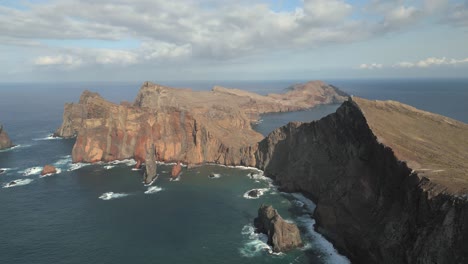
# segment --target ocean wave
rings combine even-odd
[[[32,182],[34,180],[32,179],[17,179],[3,185],[3,188],[9,188],[13,187],[22,186],[26,185]]]
[[[143,192],[146,194],[151,194],[156,193],[163,190],[161,187],[155,186],[152,186],[148,187],[147,191]]]
[[[103,167],[105,168],[103,169],[109,170],[115,167],[114,165],[107,165]]]
[[[180,181],[181,175],[177,176],[179,177],[173,178],[171,176],[170,181]]]
[[[74,164],[70,164],[70,166],[68,170],[66,171],[72,171],[77,170],[83,167],[88,166],[91,164],[89,163],[72,163]]]
[[[326,260],[328,263],[345,264],[349,264],[351,263],[347,258],[342,255],[340,255],[334,247],[332,243],[327,240],[320,234],[316,232],[314,228],[315,220],[308,215],[304,215],[297,218],[297,222],[300,228],[307,230],[306,231],[305,237],[310,241],[305,245],[303,249],[306,250],[312,248],[316,249],[319,253],[321,258]]]
[[[103,193],[100,197],[99,195],[99,199],[105,200],[109,200],[113,199],[122,198],[127,196],[130,194],[122,193],[106,192],[107,193]]]
[[[266,193],[269,189],[270,188],[263,188],[259,189],[252,189],[244,193],[243,197],[247,199],[257,199],[259,198]],[[249,192],[253,191],[256,190],[258,195],[256,196],[258,197],[255,197],[249,196]]]
[[[56,168],[56,172],[55,173],[51,173],[43,175],[40,175],[40,179],[41,178],[54,175],[59,174],[63,171],[59,168]]]
[[[211,173],[208,177],[211,179],[216,179],[221,177],[221,174],[217,173]]]
[[[315,203],[309,199],[304,196],[303,194],[299,193],[290,193],[290,195],[294,197],[296,199],[294,202],[296,206],[301,207],[308,213],[312,215],[316,207]]]
[[[43,168],[41,167],[39,167],[35,166],[37,167],[33,167],[23,170],[24,171],[19,171],[20,174],[21,172],[23,176],[26,176],[37,175],[41,173]]]
[[[251,258],[266,253],[280,255],[283,253],[274,253],[271,246],[267,244],[268,239],[267,235],[260,233],[256,233],[254,225],[248,224],[243,227],[241,233],[246,240],[242,248],[239,249],[240,253],[242,256]]]
[[[116,160],[109,162],[109,164],[114,165],[124,164],[128,166],[133,166],[137,164],[136,160],[132,159],[125,159],[123,160]]]
[[[24,145],[18,144],[20,145],[16,145],[10,148],[0,150],[0,152],[6,152],[15,150],[29,147],[32,145]]]
[[[64,139],[60,137],[54,137],[52,134],[48,136],[43,138],[38,138],[32,139],[35,141],[51,140],[55,140]]]
[[[72,155],[67,155],[65,156],[64,156],[53,164],[55,165],[53,166],[57,167],[69,164],[71,164],[72,161],[71,156]]]

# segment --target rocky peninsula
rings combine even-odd
[[[10,148],[14,146],[5,130],[4,131],[3,126],[4,125],[0,124],[0,150]]]
[[[355,263],[468,263],[468,257],[468,172],[468,125],[449,118],[427,112],[393,101],[371,101],[354,97],[340,106],[336,112],[315,122],[307,123],[294,122],[277,129],[260,142],[256,153],[257,167],[265,171],[284,191],[301,192],[315,201],[317,205],[314,215],[318,229]]]
[[[54,135],[67,138],[77,136],[72,153],[73,162],[93,162],[118,160],[133,158],[140,163],[146,161],[146,149],[154,143],[157,161],[179,161],[190,164],[197,164],[208,162],[229,165],[240,165],[255,166],[256,143],[264,137],[252,129],[251,123],[257,121],[262,113],[290,111],[308,109],[319,104],[340,103],[346,100],[346,94],[318,80],[301,85],[297,85],[283,94],[272,94],[265,96],[241,90],[215,87],[210,91],[196,91],[166,87],[148,82],[143,84],[133,104],[127,103],[115,104],[107,101],[98,94],[87,91],[83,92],[78,103],[66,104],[63,116],[63,122]]]

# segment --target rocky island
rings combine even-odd
[[[10,148],[14,146],[5,130],[4,131],[3,126],[4,125],[0,124],[0,150]]]

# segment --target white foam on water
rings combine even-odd
[[[103,167],[105,168],[103,169],[109,170],[115,167],[114,165],[107,165]]]
[[[53,135],[49,135],[49,136],[42,138],[37,138],[32,140],[36,141],[51,140],[55,140],[64,139],[60,137],[54,137]]]
[[[211,173],[208,177],[211,179],[216,179],[221,177],[221,174],[215,173]]]
[[[63,166],[69,164],[71,164],[72,160],[71,155],[67,155],[65,156],[64,156],[60,159],[54,163],[55,168],[56,167]]]
[[[0,152],[6,152],[22,148],[26,148],[32,146],[30,145],[16,145],[10,148],[0,150]]]
[[[41,178],[54,175],[59,174],[63,171],[59,168],[56,168],[56,172],[55,173],[51,173],[43,175],[40,175],[40,179]]]
[[[33,167],[23,170],[24,171],[19,171],[20,174],[21,172],[23,176],[27,176],[36,175],[41,173],[43,168],[41,167],[39,167],[35,166],[37,167]]]
[[[324,255],[319,256],[328,263],[339,264],[350,264],[351,262],[344,256],[338,253],[336,249],[334,248],[332,243],[325,239],[322,235],[318,233],[314,230],[315,220],[308,215],[303,215],[305,216],[298,217],[297,220],[298,225],[304,228],[308,232],[304,235],[312,242],[308,242],[303,249],[315,248]]]
[[[112,165],[124,164],[128,166],[133,166],[137,164],[136,160],[132,159],[126,159],[122,160],[115,160],[108,163]]]
[[[179,177],[173,178],[171,176],[170,181],[180,181],[181,175],[177,176]]]
[[[241,255],[249,258],[257,256],[266,253],[277,255],[283,255],[283,253],[277,253],[273,252],[272,247],[267,244],[268,239],[267,235],[260,233],[256,233],[254,225],[248,224],[243,227],[241,233],[246,240],[243,247],[239,249]]]
[[[34,180],[32,179],[18,179],[13,181],[12,181],[3,185],[3,188],[9,188],[13,187],[22,186],[26,185],[32,182]],[[15,182],[15,184],[11,185],[9,185],[13,182]]]
[[[140,168],[133,168],[130,170],[134,171],[138,171],[142,169]]]
[[[127,196],[130,194],[122,193],[106,192],[107,193],[103,193],[100,197],[99,195],[99,199],[105,200],[109,200],[113,199],[122,198]]]
[[[269,188],[262,188],[258,189],[252,189],[248,191],[243,194],[243,197],[247,199],[257,199],[261,197],[263,195],[268,191],[269,191]],[[257,197],[253,197],[249,196],[249,192],[253,191],[256,190],[258,191],[258,195]]]
[[[315,203],[309,199],[304,196],[303,194],[299,193],[290,193],[296,200],[295,204],[298,205],[300,204],[298,202],[302,203],[301,207],[309,213],[313,213],[316,207]]]
[[[71,164],[69,169],[66,171],[74,171],[86,166],[88,166],[91,164],[89,163],[74,163],[72,164]]]
[[[148,187],[147,191],[143,192],[146,194],[151,194],[159,192],[163,190],[161,187],[155,186],[152,186]]]
[[[322,235],[315,231],[314,227],[315,225],[315,220],[310,216],[314,211],[316,207],[315,203],[300,193],[291,193],[290,195],[297,199],[293,201],[293,204],[303,209],[304,215],[297,217],[296,222],[302,229],[307,231],[304,235],[308,241],[304,247],[305,250],[312,248],[316,249],[317,251],[321,253],[320,257],[328,263],[339,264],[349,264],[350,262],[347,258],[337,252],[332,243],[325,239]]]

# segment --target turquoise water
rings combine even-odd
[[[132,101],[139,89],[140,83],[77,83],[57,84],[0,84],[0,120],[18,148],[0,152],[0,168],[8,168],[0,177],[0,263],[347,263],[346,259],[339,255],[328,242],[312,230],[313,220],[310,216],[314,206],[302,198],[278,192],[265,177],[248,178],[248,173],[259,173],[254,170],[213,166],[203,166],[183,173],[179,181],[169,181],[169,166],[159,165],[160,176],[151,188],[142,184],[141,172],[132,170],[132,161],[118,164],[72,165],[70,155],[74,141],[46,138],[60,125],[64,102],[77,101],[83,89],[97,91],[114,102],[125,100]],[[398,99],[436,113],[442,113],[466,122],[466,104],[460,105],[460,101],[466,101],[468,88],[466,81],[436,86],[423,82],[393,89],[394,83],[375,82],[345,83],[338,85],[344,90],[356,95],[373,99]],[[277,256],[267,252],[260,236],[253,234],[251,225],[261,203],[273,204],[287,220],[298,222],[307,245],[304,249]],[[308,121],[318,119],[335,110],[338,105],[330,105],[303,112],[265,115],[262,123],[254,127],[264,134],[290,121]],[[282,92],[292,81],[276,82],[227,82],[221,85],[243,88],[262,93]],[[53,164],[62,170],[59,174],[40,178],[40,167],[46,164]],[[258,199],[246,199],[243,194],[254,188],[264,189],[265,193]],[[207,82],[195,82],[194,89],[208,89],[212,86]],[[2,188],[11,180],[20,180],[16,187]],[[215,172],[221,177],[212,179],[207,176]],[[189,83],[175,86],[190,87]]]

